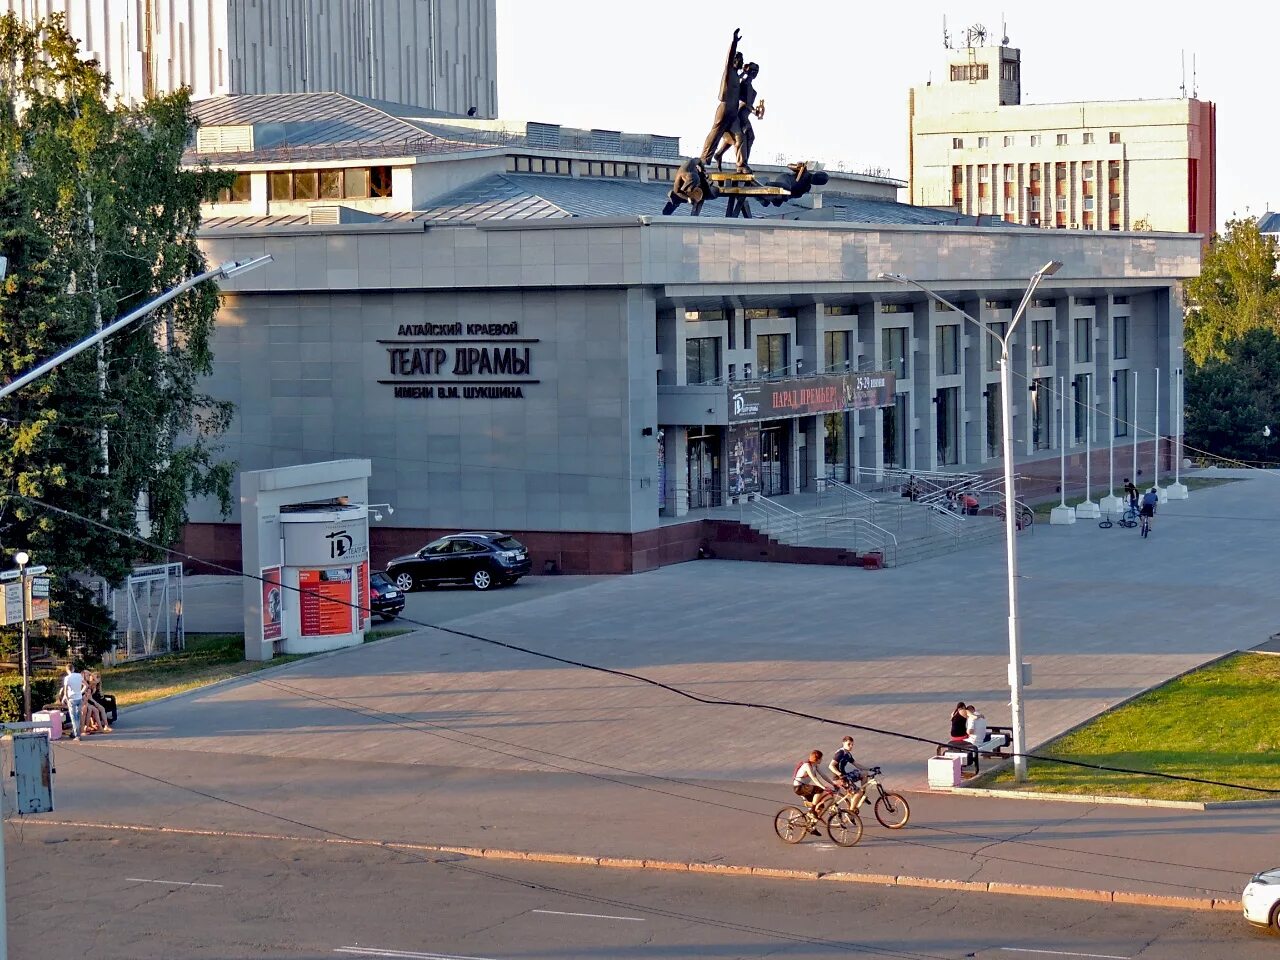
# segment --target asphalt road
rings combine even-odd
[[[97,960],[380,957],[421,960],[498,960],[616,958],[751,957],[976,958],[1005,960],[1207,958],[1275,958],[1275,940],[1248,927],[1238,915],[836,884],[709,877],[469,860],[433,862],[411,853],[308,842],[213,838],[26,825],[6,830],[11,958],[91,956]]]

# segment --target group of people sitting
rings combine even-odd
[[[112,732],[106,709],[98,699],[101,692],[101,679],[98,673],[80,669],[80,664],[68,663],[55,709],[63,710],[71,722],[73,740],[80,741],[83,735]]]
[[[980,501],[971,491],[954,487],[950,487],[945,490],[945,507],[953,512],[974,515],[978,513],[980,506]],[[901,489],[901,496],[915,501],[921,498],[926,492],[914,475],[910,475]]]

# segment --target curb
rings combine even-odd
[[[986,788],[943,787],[935,788],[931,792],[956,796],[970,796],[1020,800],[1053,801],[1099,805],[1119,805],[1201,811],[1246,808],[1269,808],[1280,807],[1280,799],[1269,799],[1226,801],[1182,801],[1141,798],[1027,791],[1015,791]]]
[[[979,881],[858,872],[808,870],[702,862],[688,862],[654,859],[592,856],[544,852],[386,841],[368,839],[324,836],[316,837],[237,831],[75,821],[24,819],[25,826],[109,830],[232,839],[375,847],[424,854],[449,854],[487,860],[504,860],[617,869],[696,873],[722,876],[864,884],[1033,897],[1203,911],[1241,910],[1239,898],[1224,899],[1160,895],[1126,891],[1047,886],[993,881]]]

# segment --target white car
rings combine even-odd
[[[1251,923],[1260,926],[1274,926],[1280,931],[1280,867],[1257,873],[1245,887],[1242,896],[1242,904],[1245,919]]]

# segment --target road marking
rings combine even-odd
[[[1091,958],[1091,960],[1130,960],[1129,957],[1110,955],[1102,955],[1087,953],[1080,953],[1039,949],[1023,948],[1001,947],[1001,951],[1083,958]]]
[[[196,887],[219,888],[223,888],[221,884],[198,883],[194,882],[174,881],[156,879],[134,878],[125,878],[126,882],[134,882],[153,883],[171,885]]]
[[[579,913],[537,909],[532,909],[532,913],[556,915],[600,919],[643,922],[644,918],[640,918],[608,915],[598,915],[586,913]]]
[[[393,960],[493,960],[493,958],[487,958],[423,952],[404,951],[384,948],[366,948],[346,946],[334,949],[335,953],[370,957],[393,958]]]

